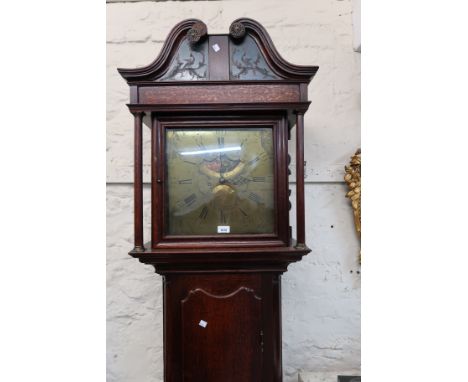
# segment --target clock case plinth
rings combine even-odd
[[[130,111],[134,116],[135,145],[134,149],[135,247],[129,254],[143,263],[152,265],[164,277],[164,382],[216,382],[220,381],[267,382],[282,381],[281,348],[281,276],[290,263],[298,261],[310,251],[305,242],[304,187],[304,167],[296,166],[296,218],[297,240],[292,239],[289,223],[288,165],[287,142],[293,131],[296,136],[296,163],[304,163],[304,114],[308,108],[307,86],[317,71],[317,66],[299,66],[288,63],[279,55],[264,28],[254,20],[243,18],[232,22],[229,35],[207,35],[207,26],[197,19],[186,20],[176,25],[170,33],[157,59],[146,67],[118,70],[130,87]],[[169,240],[164,236],[163,195],[164,180],[160,175],[164,150],[160,144],[161,122],[166,118],[202,120],[231,119],[236,121],[258,119],[278,121],[280,133],[275,141],[277,189],[275,193],[276,227],[274,237],[252,238],[247,235],[233,238],[206,238],[202,240],[181,237]],[[152,187],[151,224],[151,242],[143,243],[143,227],[142,131],[144,118],[149,119],[152,136],[151,145]]]
[[[298,247],[294,241],[291,246],[273,247],[228,247],[222,248],[216,247],[208,248],[204,247],[178,248],[150,249],[135,249],[129,252],[130,255],[140,260],[140,262],[153,265],[157,273],[164,275],[171,273],[183,273],[192,272],[196,273],[205,272],[209,273],[218,272],[238,271],[243,272],[275,272],[282,273],[286,271],[289,264],[301,260],[302,257],[311,251],[307,246]],[[146,245],[150,247],[150,242]]]

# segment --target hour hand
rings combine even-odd
[[[223,177],[228,180],[237,178],[238,177],[242,177],[242,175],[241,175],[244,171],[245,165],[243,162],[239,161],[235,166],[235,167],[230,170],[223,173]]]
[[[221,169],[220,165],[218,168],[218,164],[216,160],[212,160],[210,161],[204,160],[202,164],[199,169],[200,172],[205,175],[209,177],[214,179],[219,180],[221,176]]]

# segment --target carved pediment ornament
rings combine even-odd
[[[187,39],[188,39],[190,43],[197,43],[204,38],[207,34],[207,25],[200,21],[194,23],[187,33]]]
[[[164,81],[170,77],[170,71],[174,62],[178,65],[177,56],[184,44],[189,45],[191,50],[197,52],[204,49],[204,45],[209,37],[206,24],[198,19],[187,19],[176,25],[168,35],[158,57],[149,65],[133,69],[119,68],[119,72],[129,85],[140,84],[144,82]],[[248,34],[254,41],[261,53],[260,60],[264,61],[276,76],[266,76],[265,79],[282,81],[283,80],[298,80],[309,83],[318,70],[318,66],[311,66],[295,65],[288,62],[279,54],[266,30],[256,21],[249,18],[239,18],[230,25],[229,36],[236,43],[241,43]],[[188,61],[188,65],[180,56],[180,67],[190,65],[191,72],[189,80],[209,80],[204,70],[205,66],[209,69],[209,63],[205,56],[204,61],[194,53],[193,57],[189,55],[185,60],[193,60],[193,65]],[[177,78],[171,80],[187,80],[187,78]],[[253,65],[251,70],[259,70]],[[257,59],[256,55],[253,60]]]
[[[241,39],[245,36],[246,32],[245,26],[240,22],[233,22],[230,27],[230,29],[229,31],[232,38],[237,39]]]

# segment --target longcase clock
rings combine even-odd
[[[134,190],[135,245],[130,255],[152,266],[164,277],[164,382],[278,382],[282,380],[281,341],[281,276],[290,263],[298,261],[311,250],[305,245],[303,117],[308,108],[307,87],[319,67],[292,65],[280,56],[264,28],[254,20],[242,17],[231,24],[229,34],[209,35],[205,24],[201,20],[189,19],[177,24],[169,34],[160,54],[152,64],[136,69],[118,69],[130,87],[130,111],[134,116],[135,151],[134,164],[135,169]],[[151,129],[151,238],[145,244],[143,238],[142,130],[144,123]],[[288,141],[292,134],[296,134],[296,235],[294,240],[289,220],[290,204]]]

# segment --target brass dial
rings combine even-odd
[[[225,128],[204,128],[200,129],[172,128],[166,130],[166,215],[168,224],[167,233],[173,235],[264,234],[274,232],[274,164],[273,133],[272,128],[256,127],[227,127]]]

